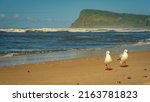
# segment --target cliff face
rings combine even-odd
[[[110,27],[125,27],[130,28],[128,27],[146,28],[150,27],[150,16],[146,15],[126,14],[128,13],[118,13],[106,11],[99,10],[95,10],[85,9],[80,12],[80,15],[78,19],[73,23],[72,23],[71,27],[74,28],[93,28]]]

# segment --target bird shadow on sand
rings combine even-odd
[[[120,65],[120,67],[128,67],[130,65]]]

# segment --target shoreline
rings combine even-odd
[[[116,55],[117,54],[112,55],[113,61],[112,65],[114,70],[110,71],[105,71],[104,58],[106,56],[101,56],[82,58],[76,58],[63,60],[55,61],[50,61],[37,63],[20,65],[5,67],[0,67],[0,84],[3,85],[78,85],[76,84],[85,85],[140,85],[149,84],[150,82],[150,62],[149,64],[150,56],[150,51],[144,51],[140,52],[129,52],[129,59],[128,61],[129,67],[127,67],[123,68],[119,66],[119,62],[116,59],[118,58],[118,54]]]
[[[42,50],[41,52],[43,53],[37,52],[38,53],[33,53],[33,51],[30,53],[26,53],[26,51],[23,55],[23,51],[21,54],[17,53],[10,53],[0,56],[0,67],[7,66],[27,64],[38,63],[40,63],[48,61],[54,61],[65,60],[77,58],[84,58],[100,56],[105,56],[105,52],[108,50],[111,51],[111,54],[117,54],[121,53],[124,49],[128,49],[131,52],[137,52],[146,51],[150,51],[149,42],[147,46],[147,44],[143,45],[144,44],[140,45],[133,44],[125,46],[116,46],[108,47],[98,48],[82,49],[72,49],[64,51],[60,51],[46,52],[44,54]],[[117,51],[116,49],[117,47]]]

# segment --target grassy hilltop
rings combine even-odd
[[[73,23],[72,23],[71,27],[74,28],[93,28],[110,27],[118,27],[123,28],[127,27],[128,28],[130,27],[137,28],[135,27],[140,28],[149,28],[150,26],[150,16],[148,15],[141,15],[133,14],[121,13],[117,13],[108,11],[96,10],[89,9],[85,9],[81,11],[80,14],[79,18]]]

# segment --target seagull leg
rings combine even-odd
[[[125,66],[128,66],[127,62],[125,60]]]
[[[125,60],[122,64],[123,67],[125,64]]]
[[[104,70],[108,70],[108,64],[106,64],[106,69]]]
[[[109,70],[112,70],[112,68],[110,64],[109,65]]]
[[[120,65],[120,67],[123,67],[124,66],[124,62],[121,62]]]
[[[128,67],[127,62],[125,61],[121,63],[120,67]]]
[[[106,69],[104,70],[110,70],[109,65],[110,64],[106,64]]]
[[[125,65],[127,65],[126,60],[125,63],[124,61]]]
[[[110,70],[108,71],[112,70],[112,68],[110,64],[106,64],[106,69],[104,70]]]

